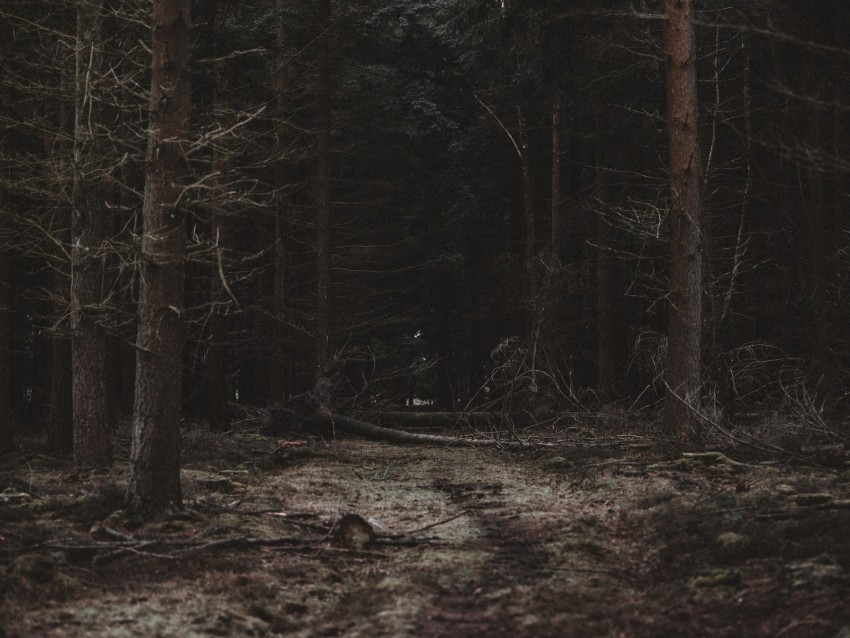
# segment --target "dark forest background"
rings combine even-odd
[[[628,413],[658,414],[664,401],[670,250],[664,15],[662,2],[469,0],[240,1],[198,0],[192,6],[191,114],[181,146],[187,169],[178,203],[186,215],[184,305],[173,309],[183,325],[182,414],[223,431],[250,407],[285,401],[310,390],[318,377],[331,377],[344,407],[407,406],[446,410],[496,410],[543,419],[565,412],[616,406]],[[701,238],[703,298],[700,419],[724,426],[771,414],[785,414],[821,433],[837,433],[846,413],[850,371],[850,258],[848,254],[850,150],[850,8],[842,0],[695,2],[703,209]],[[0,398],[5,446],[15,432],[44,432],[51,450],[72,445],[72,341],[89,328],[103,348],[91,392],[103,397],[110,422],[133,412],[141,240],[151,78],[150,3],[139,0],[92,2],[15,0],[0,3],[2,177],[0,227]],[[93,31],[81,19],[89,5],[100,11]]]

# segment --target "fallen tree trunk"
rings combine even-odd
[[[435,427],[450,428],[459,425],[468,425],[485,426],[490,424],[504,422],[506,418],[514,419],[511,415],[507,415],[497,412],[444,412],[391,411],[365,410],[355,412],[351,415],[362,421],[380,423],[396,423],[404,426],[423,427]]]
[[[471,438],[415,433],[381,426],[349,416],[334,413],[335,400],[333,383],[329,379],[319,378],[311,391],[284,405],[273,406],[269,409],[262,431],[275,436],[296,434],[303,431],[333,435],[340,431],[375,440],[402,443],[488,447],[526,448],[550,444],[532,444],[515,439],[508,441],[492,438]],[[444,415],[460,416],[464,413],[437,413]],[[496,413],[480,413],[491,417]],[[454,425],[459,421],[453,420],[450,424]],[[406,413],[411,416],[419,413]]]
[[[390,442],[483,447],[501,447],[522,448],[532,447],[536,445],[516,440],[508,441],[493,439],[479,439],[408,432],[380,426],[344,415],[312,414],[303,418],[303,426],[309,430],[332,432],[339,430],[374,440],[386,441]]]

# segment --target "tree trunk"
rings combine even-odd
[[[228,347],[229,322],[226,312],[227,301],[219,270],[227,234],[227,222],[221,211],[212,211],[212,225],[213,240],[216,246],[216,261],[211,265],[210,280],[210,295],[211,305],[209,323],[209,338],[206,367],[207,385],[207,416],[209,427],[212,431],[227,431],[230,426],[229,414]]]
[[[561,223],[561,137],[560,133],[561,113],[561,98],[559,94],[553,98],[552,109],[552,165],[551,238],[551,262],[553,270],[560,266]]]
[[[517,104],[518,128],[518,146],[521,174],[521,186],[523,202],[523,264],[526,271],[528,285],[534,283],[534,277],[535,220],[528,138],[525,119],[521,107]],[[528,288],[529,295],[534,290],[533,286]]]
[[[805,333],[805,344],[813,388],[813,396],[817,405],[823,405],[833,399],[833,380],[837,377],[830,344],[830,320],[831,310],[827,297],[830,286],[830,276],[827,269],[827,255],[831,252],[830,235],[827,231],[827,178],[820,160],[810,158],[803,169],[798,168],[797,181],[801,186],[802,210],[799,214],[801,231],[799,243],[803,251],[802,258],[807,329]],[[823,148],[829,143],[824,131],[823,113],[820,105],[803,104],[801,110],[801,130],[808,139],[809,148]],[[801,85],[805,95],[820,95],[823,91],[822,85],[811,79],[809,67],[805,63],[801,70]]]
[[[55,326],[51,339],[51,371],[50,404],[46,438],[46,449],[52,452],[71,450],[73,445],[73,409],[71,363],[71,344],[64,324]],[[53,285],[55,297],[53,312],[56,321],[67,313],[66,295],[70,292],[70,280],[69,263],[61,249],[57,248],[53,255],[56,265],[53,276]],[[58,130],[60,134],[54,139],[45,139],[45,153],[49,161],[54,163],[59,160],[53,157],[57,146],[62,154],[68,147],[66,140],[73,139],[73,122],[72,105],[60,96]],[[69,204],[62,202],[57,206],[51,232],[61,248],[70,247],[70,231],[71,213]],[[72,95],[73,74],[66,63],[61,70],[59,96]]]
[[[0,457],[12,451],[13,445],[13,428],[10,366],[10,333],[11,329],[9,312],[10,304],[9,285],[10,281],[9,270],[9,264],[6,245],[5,231],[2,238],[3,244],[0,248]],[[0,208],[5,207],[7,196],[4,188],[0,186]],[[5,158],[5,138],[0,143],[0,158]]]
[[[95,467],[111,465],[112,457],[108,401],[106,336],[98,323],[98,314],[102,314],[103,258],[103,187],[101,151],[96,128],[99,124],[101,108],[96,82],[102,62],[102,42],[103,2],[96,0],[79,0],[77,10],[77,26],[75,90],[74,163],[71,262],[71,344],[74,460],[77,467]]]
[[[184,290],[185,254],[185,213],[181,187],[187,171],[182,146],[190,110],[190,73],[191,33],[189,0],[153,0],[152,68],[145,194],[143,208],[143,234],[141,242],[141,275],[138,314],[137,359],[132,449],[128,493],[128,509],[146,517],[154,516],[169,508],[182,506],[179,449],[179,430],[182,351],[185,337],[181,314]]]
[[[286,190],[288,186],[287,156],[287,114],[285,93],[287,88],[285,59],[286,27],[282,15],[286,0],[277,0],[277,9],[279,13],[276,40],[276,123],[275,127],[276,139],[276,200],[274,266],[274,276],[272,292],[272,353],[269,371],[269,395],[273,401],[285,401],[288,397],[287,383],[289,364],[287,346],[287,318],[286,295],[287,273],[287,224],[289,199]]]
[[[225,288],[223,259],[228,245],[228,227],[226,214],[222,207],[225,198],[221,189],[221,176],[227,173],[227,150],[221,148],[228,143],[224,138],[213,148],[212,167],[217,182],[211,212],[211,232],[215,251],[209,273],[210,293],[210,314],[206,373],[207,379],[207,417],[210,430],[220,432],[229,430],[228,347],[228,317],[226,312],[229,302]],[[230,125],[225,99],[228,89],[227,67],[223,60],[217,59],[213,67],[213,119],[225,131]],[[214,42],[216,28],[224,20],[226,8],[223,2],[208,0],[208,18]],[[224,54],[216,48],[214,52],[216,59]]]
[[[453,305],[451,281],[449,272],[445,272],[440,275],[442,292],[439,296],[438,309],[438,333],[437,337],[439,358],[437,388],[437,402],[441,409],[449,411],[455,410],[457,406],[457,395],[453,378],[453,359],[454,351],[452,333],[452,318],[451,314]]]
[[[600,405],[607,405],[617,400],[617,327],[618,323],[617,300],[617,275],[616,266],[613,256],[612,228],[605,217],[604,211],[608,201],[604,169],[600,167],[597,171],[598,193],[597,199],[602,203],[602,209],[597,213],[596,228],[596,246],[597,340],[597,389]]]
[[[46,449],[51,452],[58,452],[72,449],[73,443],[73,411],[71,365],[71,344],[69,339],[59,335],[53,335],[52,340],[50,403],[46,440]]]
[[[700,426],[696,414],[700,404],[701,366],[700,354],[702,315],[702,259],[700,241],[700,228],[702,212],[701,191],[701,163],[698,136],[698,113],[696,71],[696,49],[693,23],[694,13],[692,0],[665,0],[666,18],[665,38],[668,56],[667,75],[667,107],[671,184],[670,207],[670,247],[671,253],[667,356],[667,393],[662,427],[669,437],[689,436],[695,442],[701,438]]]
[[[317,251],[317,293],[315,327],[317,377],[323,376],[331,363],[332,353],[330,326],[331,300],[331,259],[330,214],[331,185],[330,180],[331,128],[331,116],[330,39],[329,35],[330,21],[330,0],[319,0],[319,28],[318,81],[316,94],[318,118],[317,174],[316,181],[316,229]]]
[[[4,217],[0,231],[0,457],[12,451],[13,443],[13,430],[11,380],[10,374],[11,364],[10,339],[11,327],[10,316],[8,244],[9,238],[5,227],[7,222]],[[9,155],[8,127],[4,126],[0,130],[0,210],[5,212],[10,199],[7,189],[8,168],[6,159]],[[0,65],[0,121],[6,123],[9,107],[4,68]],[[4,20],[0,30],[1,43],[3,58],[11,46],[11,27],[8,20]]]

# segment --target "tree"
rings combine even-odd
[[[331,324],[332,283],[331,262],[331,232],[330,225],[331,191],[330,171],[331,163],[331,77],[330,54],[330,0],[319,0],[318,75],[316,92],[318,124],[318,135],[316,181],[316,231],[317,293],[315,323],[316,355],[316,367],[318,376],[325,374],[332,357]]]
[[[101,108],[99,91],[102,53],[103,0],[79,0],[77,7],[77,35],[75,53],[76,66],[74,88],[74,155],[71,266],[71,293],[73,441],[75,463],[78,467],[107,466],[112,462],[107,375],[107,348],[106,337],[98,322],[101,313],[104,267],[103,235],[104,229],[104,199],[102,155],[103,150],[99,142],[99,132]]]
[[[702,174],[699,144],[696,64],[697,60],[694,26],[694,10],[692,0],[665,0],[666,20],[665,39],[668,58],[667,71],[667,108],[670,184],[670,283],[667,339],[666,400],[663,419],[663,429],[668,436],[688,435],[693,439],[699,439],[701,434],[696,412],[700,406],[701,372],[700,350],[702,322],[702,261],[700,227],[702,214],[701,189]]]
[[[228,318],[226,313],[229,301],[225,290],[224,253],[229,244],[228,221],[224,206],[224,197],[214,197],[211,207],[211,239],[213,246],[212,262],[209,269],[210,291],[209,340],[207,354],[207,417],[210,429],[214,431],[225,431],[229,428],[228,347]],[[226,17],[228,9],[227,3],[220,0],[207,0],[207,19],[213,42],[213,52],[216,59],[213,65],[213,116],[214,124],[225,130],[233,125],[226,106],[228,83],[227,66],[221,48],[217,46],[216,30]],[[212,164],[214,193],[226,191],[227,155],[226,140],[222,140],[212,149]]]
[[[285,53],[287,42],[287,26],[283,12],[286,0],[277,0],[276,7],[278,13],[277,20],[275,62],[276,121],[275,125],[276,161],[275,174],[276,188],[275,203],[274,268],[272,291],[272,354],[269,370],[269,395],[272,400],[286,399],[288,390],[288,371],[291,366],[289,360],[290,354],[287,347],[287,323],[288,319],[286,293],[288,280],[288,226],[289,204],[287,158],[288,131],[287,116],[287,69]]]
[[[552,162],[551,211],[550,254],[550,261],[553,269],[560,265],[560,248],[562,232],[561,211],[562,206],[561,191],[561,96],[557,93],[552,99],[552,120],[551,124],[552,134]]]
[[[617,327],[618,323],[617,294],[617,268],[613,252],[614,248],[613,233],[610,223],[606,216],[610,205],[606,169],[597,165],[597,200],[601,205],[596,214],[596,278],[597,328],[597,391],[601,405],[611,404],[617,397],[618,362],[617,355]]]
[[[10,382],[11,366],[10,337],[11,331],[9,286],[11,279],[9,271],[8,221],[6,209],[9,203],[8,184],[9,163],[7,159],[9,152],[8,138],[10,134],[4,125],[0,130],[0,216],[0,282],[0,456],[11,452],[13,443],[13,422],[11,389]],[[9,94],[6,75],[7,70],[4,64],[0,69],[0,122],[5,123],[9,115]],[[9,22],[4,20],[0,30],[1,47],[0,52],[5,60],[11,45],[11,28]]]
[[[182,316],[185,245],[185,202],[182,198],[186,167],[183,147],[190,107],[190,74],[191,34],[189,0],[153,0],[152,64],[147,163],[141,245],[140,292],[138,310],[137,360],[131,461],[127,500],[129,509],[145,516],[155,516],[168,508],[182,506],[179,452],[179,434],[182,350],[184,339]]]

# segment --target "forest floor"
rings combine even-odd
[[[48,457],[25,448],[0,465],[0,638],[66,637],[323,636],[511,637],[680,636],[733,637],[850,638],[850,471],[843,448],[825,466],[773,458],[741,448],[692,455],[659,451],[651,442],[651,426],[592,433],[577,426],[559,434],[542,432],[555,446],[516,451],[484,448],[401,445],[350,439],[285,446],[247,430],[217,436],[192,427],[184,434],[183,477],[185,508],[154,523],[139,524],[120,511],[127,470],[127,433],[116,437],[117,461],[108,473],[74,473],[69,458]]]

